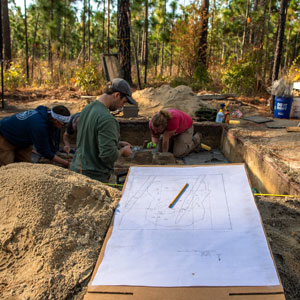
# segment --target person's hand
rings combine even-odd
[[[63,148],[66,153],[69,154],[71,149],[71,147],[67,145],[66,144]]]
[[[121,148],[120,150],[120,154],[125,157],[127,157],[131,155],[132,153],[131,146],[129,145],[131,144],[127,145]]]
[[[131,144],[125,141],[120,141],[119,144],[119,148],[122,148],[126,146],[131,146]]]
[[[70,167],[72,160],[68,160],[68,163],[66,167],[68,169],[70,169]]]

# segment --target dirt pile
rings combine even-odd
[[[138,102],[139,110],[139,115],[148,117],[153,115],[156,112],[164,108],[173,108],[181,110],[187,113],[192,116],[194,116],[196,110],[202,107],[211,107],[209,103],[199,99],[199,97],[194,93],[190,87],[182,85],[175,88],[173,88],[168,85],[163,85],[157,89],[152,87],[137,91],[133,94],[133,98]]]
[[[17,163],[0,168],[0,299],[77,299],[75,295],[87,284],[97,258],[114,210],[121,195],[118,190],[107,187],[101,183],[64,169],[51,165],[36,165],[24,163]]]

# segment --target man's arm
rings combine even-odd
[[[118,150],[119,136],[119,131],[115,120],[111,118],[109,118],[105,120],[102,120],[98,126],[97,131],[97,141],[99,153],[99,157],[104,165],[106,163],[109,165],[114,162],[118,159],[120,155],[120,151]]]
[[[35,147],[38,153],[39,153],[44,157],[48,159],[52,162],[56,162],[68,168],[70,164],[68,160],[65,160],[56,155],[51,149],[49,142],[48,130],[46,124],[41,124],[43,125],[38,128],[36,128],[32,129],[31,134],[33,144]]]
[[[155,136],[152,135],[151,138],[153,143],[158,144],[159,144],[159,138]]]
[[[64,147],[64,151],[68,154],[69,154],[71,149],[70,140],[70,135],[66,132],[65,131],[63,137]]]
[[[70,164],[71,162],[67,160],[63,159],[56,155],[55,154],[52,160],[52,162],[55,162],[60,164],[69,169],[70,168]]]
[[[125,141],[119,141],[118,146],[119,150],[120,149],[124,147],[129,145],[130,147],[131,145],[131,144]]]
[[[129,145],[127,145],[125,146],[120,149],[120,153],[123,157],[127,157],[131,155],[132,153],[131,146]]]
[[[120,141],[118,144],[118,148],[120,152],[121,156],[127,157],[131,155],[132,154],[131,145],[131,144],[125,141]]]

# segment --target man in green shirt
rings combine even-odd
[[[74,171],[103,182],[107,182],[113,170],[115,162],[120,155],[127,157],[132,154],[131,145],[127,142],[120,142],[120,130],[118,122],[110,112],[123,107],[126,102],[137,105],[135,101],[132,97],[132,92],[128,83],[124,80],[116,77],[112,82],[108,83],[103,94],[95,101],[86,106],[81,113],[78,124],[77,141],[77,149],[74,157],[72,161],[70,169]]]

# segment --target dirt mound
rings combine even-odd
[[[182,85],[175,88],[173,88],[168,85],[164,85],[158,88],[148,88],[141,90],[136,91],[133,95],[133,98],[138,102],[139,110],[139,115],[150,117],[156,112],[164,108],[173,108],[181,110],[187,113],[192,116],[194,116],[196,110],[202,107],[210,107],[210,103],[200,100],[198,96],[194,93],[190,87]]]
[[[90,179],[86,177],[52,165],[36,165],[25,163],[17,163],[0,168],[0,299],[74,299],[74,294],[81,290],[81,285],[87,284],[97,258],[114,210],[121,195],[119,191],[108,187],[99,182]]]

